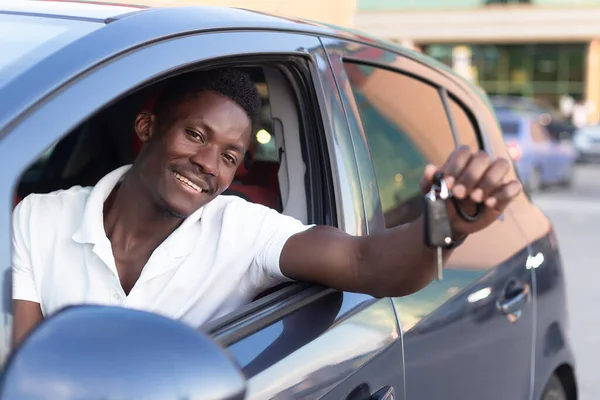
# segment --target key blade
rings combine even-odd
[[[440,281],[443,279],[443,251],[441,247],[437,247],[437,280]]]

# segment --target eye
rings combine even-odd
[[[201,140],[203,139],[201,135],[201,134],[193,130],[187,129],[186,128],[186,133],[195,139],[203,141]]]
[[[236,158],[229,154],[225,154],[223,155],[227,162],[233,165],[237,164],[236,163]]]

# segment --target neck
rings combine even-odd
[[[174,216],[161,207],[147,191],[132,168],[125,176],[121,183],[116,186],[105,202],[104,207],[104,228],[107,236],[113,247],[117,247],[123,250],[129,250],[139,245],[157,247],[163,241],[183,222],[183,218]]]

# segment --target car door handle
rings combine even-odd
[[[513,288],[510,292],[515,294],[508,298],[498,301],[497,306],[500,311],[509,316],[509,321],[514,322],[521,317],[522,310],[528,301],[530,294],[530,287],[528,284],[524,284],[517,290]]]
[[[370,400],[395,400],[395,391],[394,387],[389,386],[385,386],[379,390],[370,397]]]

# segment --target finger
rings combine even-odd
[[[489,196],[485,201],[485,205],[498,211],[502,212],[506,207],[521,191],[522,187],[519,181],[513,180],[503,185]]]
[[[482,202],[502,185],[506,175],[510,168],[509,162],[503,158],[498,158],[491,163],[491,165],[486,172],[471,195],[472,200],[476,202]]]
[[[462,171],[468,164],[472,156],[472,152],[469,146],[465,146],[463,145],[454,150],[446,162],[439,170],[443,172],[445,179],[446,183],[451,190],[454,185],[454,183]]]
[[[420,183],[420,187],[422,191],[424,194],[428,192],[431,188],[432,183],[434,174],[438,171],[436,170],[438,170],[436,166],[432,164],[428,164],[425,168],[423,177]]]
[[[471,191],[476,188],[477,185],[485,175],[491,163],[491,159],[487,153],[483,151],[480,151],[473,156],[466,167],[462,170],[461,174],[457,177],[456,184],[453,190],[455,196],[460,199],[467,197]],[[482,193],[479,191],[475,193],[476,197],[481,197]]]

